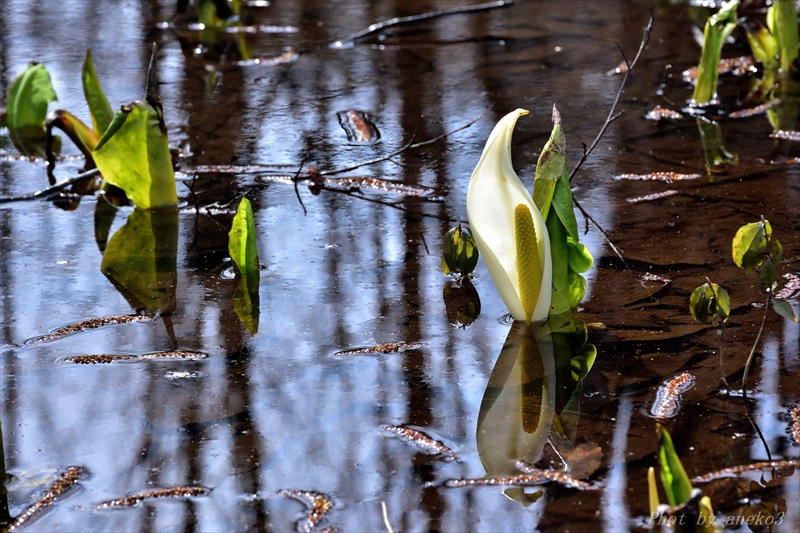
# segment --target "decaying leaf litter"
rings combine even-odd
[[[400,352],[394,353],[394,351],[390,351],[384,355],[388,356],[392,358],[397,357],[412,357],[410,358],[419,357],[428,357],[434,352],[436,344],[426,343],[413,343],[418,338],[413,335],[409,336],[405,335],[403,331],[399,329],[397,329],[388,332],[391,334],[376,335],[362,334],[359,338],[351,339],[348,341],[341,341],[328,345],[331,346],[336,346],[340,347],[347,346],[351,346],[357,344],[361,339],[368,338],[382,339],[385,338],[389,339],[392,338],[408,338],[411,343],[421,345],[421,349],[413,349],[408,351],[409,356],[404,354],[407,352]],[[682,297],[685,299],[688,293],[680,294],[685,291],[681,276],[677,276],[677,282],[670,283],[665,292],[659,292],[655,298],[651,298],[650,302],[645,301],[645,305],[639,304],[643,312],[653,312],[652,309],[659,305],[667,307],[671,306],[675,310],[681,307],[683,315],[686,315],[686,308],[685,303],[679,305],[676,301]],[[650,273],[642,270],[641,256],[635,248],[634,245],[633,257],[634,261],[628,254],[629,250],[626,249],[626,246],[619,246],[618,254],[622,261],[626,268],[632,269],[635,275],[626,281],[635,288],[638,283],[638,280],[642,275]],[[613,334],[622,330],[619,326],[619,324],[615,324],[613,320],[609,321],[604,319],[603,315],[595,310],[598,308],[598,302],[594,302],[590,301],[588,305],[589,316],[593,318],[597,317],[597,322],[603,324],[603,329],[593,329],[594,332],[601,331],[611,332]],[[608,234],[605,236],[616,241],[623,237],[618,229],[612,233],[608,231],[608,227],[605,223],[601,224],[607,228],[603,232]],[[235,206],[239,196],[241,195],[232,195],[222,201],[225,204]],[[641,354],[647,350],[647,345],[633,339],[632,343],[638,343],[639,348],[635,349]],[[298,174],[289,174],[290,178],[287,182],[291,183],[296,183],[297,179],[300,175],[300,171],[296,171]],[[662,264],[660,265],[657,261],[651,263],[649,268],[668,268],[668,266]],[[114,331],[120,330],[121,335],[125,335],[129,334],[127,330],[128,326],[122,326],[119,328],[114,328]],[[86,339],[90,335],[94,335],[94,332],[87,332],[87,334],[79,337],[70,337],[70,341],[77,339]],[[623,342],[622,349],[624,353],[628,352],[634,344],[625,345]],[[482,297],[486,295],[487,286],[483,285],[480,292]],[[397,503],[393,503],[388,507],[394,511],[398,508]],[[598,477],[601,479],[609,472],[602,470],[601,471]],[[196,204],[195,205],[196,212],[200,212],[202,205]],[[641,196],[626,195],[622,198],[637,198]],[[446,188],[442,189],[437,189],[436,192],[437,196],[441,191],[443,192],[447,190]],[[785,230],[779,233],[783,241],[784,240]],[[579,192],[576,192],[576,196],[582,200],[584,199]],[[659,327],[674,327],[674,323],[669,325],[669,322],[666,326],[662,325]],[[417,427],[424,427],[427,425],[426,424],[413,424]],[[656,271],[662,274],[669,272],[669,270],[664,270]],[[427,217],[430,211],[426,210],[422,215]],[[547,476],[555,477],[556,473],[548,473]],[[586,212],[594,214],[591,208],[588,208]],[[316,523],[309,526],[301,526],[304,527],[308,527],[312,528],[316,526]],[[675,421],[680,423],[680,413]],[[343,494],[336,493],[336,497],[343,497]],[[639,169],[643,172],[647,172],[651,169]],[[669,278],[676,278],[676,276],[670,273]],[[47,328],[50,324],[43,324],[43,328]],[[332,353],[332,350],[326,350],[326,354]],[[373,180],[377,178],[365,178],[365,180]],[[376,183],[378,182],[364,181],[364,183]],[[444,194],[445,202],[447,202],[447,194]],[[638,195],[641,189],[637,189],[636,195]],[[411,319],[413,322],[413,314],[409,314],[408,316],[412,317]],[[66,339],[64,343],[54,344],[54,346],[66,343]],[[757,300],[757,297],[754,297],[749,300]],[[353,186],[351,185],[346,185],[347,189]],[[442,219],[437,217],[430,217],[433,219]],[[480,289],[480,276],[478,279],[479,287]],[[484,313],[486,313],[486,307],[484,304]],[[151,326],[146,326],[150,332]],[[775,218],[771,216],[769,217],[772,221]],[[385,139],[380,142],[385,143],[387,139]],[[98,329],[98,331],[105,331],[105,329]],[[207,160],[205,161],[212,164],[216,162],[210,162]],[[155,333],[155,324],[152,329]],[[313,210],[309,210],[310,214],[314,212]],[[297,168],[302,167],[298,163]],[[658,168],[664,168],[660,164]],[[698,380],[702,382],[702,376]],[[288,491],[294,489],[282,489]],[[393,518],[390,522],[396,522]],[[212,351],[212,353],[218,353],[220,352]],[[250,195],[253,189],[247,194]],[[46,346],[50,343],[43,343]],[[140,353],[144,350],[137,350]],[[646,264],[643,268],[648,268]],[[349,362],[345,364],[355,364]],[[411,379],[416,379],[413,375]],[[691,409],[691,404],[687,407]],[[385,419],[383,423],[388,423]],[[581,174],[576,175],[580,178]],[[696,194],[693,190],[692,195]],[[595,311],[591,310],[594,306]],[[158,328],[162,327],[159,323]],[[789,239],[791,245],[791,236]],[[691,264],[691,258],[688,262]],[[83,316],[89,316],[84,313]],[[498,480],[503,478],[494,478]],[[398,506],[402,509],[404,506]],[[613,113],[608,116],[612,117]],[[398,191],[389,191],[392,192],[400,192]],[[652,387],[651,392],[655,389]],[[292,64],[296,66],[296,62]],[[380,185],[385,187],[383,184],[378,184]],[[274,189],[270,189],[271,193]],[[370,206],[373,207],[380,208],[376,206]],[[790,287],[788,283],[786,287]],[[675,320],[674,316],[671,320]],[[60,323],[64,323],[63,319]],[[126,331],[122,331],[124,327]],[[661,377],[665,377],[662,373]],[[441,476],[445,478],[449,476]],[[491,485],[491,483],[487,483],[485,484]],[[628,242],[623,239],[623,242]],[[687,408],[684,405],[684,410]],[[385,180],[390,182],[392,180]],[[788,263],[791,265],[795,263]],[[626,67],[628,66],[626,61]],[[588,217],[587,219],[587,225],[588,223]],[[789,291],[788,294],[792,294]],[[183,349],[183,346],[179,347]],[[667,349],[671,349],[668,346]],[[645,352],[644,355],[648,355]],[[480,483],[476,483],[477,486]]]

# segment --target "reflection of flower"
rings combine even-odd
[[[513,131],[517,119],[529,111],[518,109],[500,120],[489,137],[480,160],[472,174],[467,195],[467,211],[471,229],[481,255],[504,302],[515,319],[528,322],[546,320],[550,306],[552,266],[548,233],[540,213],[512,167],[510,150]]]

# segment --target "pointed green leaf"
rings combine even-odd
[[[794,60],[798,57],[798,46],[800,42],[798,35],[798,30],[797,11],[795,5],[794,0],[776,0],[768,11],[767,22],[776,42],[777,54],[780,59],[780,66],[784,76],[788,76],[790,66]]]
[[[173,207],[177,205],[177,195],[173,169],[166,130],[160,111],[146,102],[137,101],[122,109],[115,117],[98,143],[92,154],[98,168],[106,181],[124,190],[128,198],[133,201],[134,205],[142,209]]]
[[[90,111],[94,131],[98,136],[102,136],[114,117],[114,113],[101,87],[94,68],[91,51],[92,50],[88,49],[83,65],[82,77],[84,94]]]
[[[233,306],[234,310],[251,334],[257,333],[259,314],[259,293],[260,271],[259,258],[256,243],[256,233],[252,206],[247,198],[242,198],[233,221],[231,230],[229,234],[229,243],[228,247],[231,258],[236,265],[240,276],[239,283],[233,295]]]
[[[793,310],[791,305],[786,301],[775,298],[772,301],[774,309],[782,316],[787,319],[797,323],[798,319]]]
[[[737,14],[738,0],[733,0],[723,4],[719,12],[709,18],[704,28],[704,39],[695,87],[692,99],[694,104],[705,104],[713,100],[716,95],[718,76],[718,68],[722,46],[737,24]]]
[[[535,173],[532,197],[544,220],[547,220],[548,215],[557,181],[562,177],[562,170],[566,163],[565,155],[566,149],[566,143],[564,134],[561,124],[561,117],[554,105],[553,110],[553,128],[549,139],[539,157]]]
[[[763,287],[768,290],[772,287],[775,281],[775,270],[774,265],[770,257],[769,259],[764,260],[759,267],[759,278]]]
[[[44,126],[49,102],[56,101],[57,97],[52,86],[50,76],[44,65],[40,64],[31,64],[28,69],[13,80],[9,90],[6,113],[6,124],[11,140],[20,152],[26,155],[36,155],[45,156],[45,131]]]
[[[751,21],[745,26],[746,32],[746,37],[756,60],[760,62],[768,69],[778,67],[778,62],[776,61],[777,53],[777,44],[775,38],[766,27],[756,21]]]
[[[688,501],[690,497],[692,489],[691,483],[676,452],[671,438],[669,434],[660,424],[658,427],[660,437],[659,458],[661,469],[660,475],[663,486],[667,495],[670,506],[674,507],[682,504]]]
[[[569,180],[568,167],[564,163],[561,179],[556,182],[553,198],[552,205],[561,220],[569,235],[575,242],[579,242],[579,236],[577,222],[574,212],[573,205],[573,198],[570,187]]]
[[[150,312],[170,313],[176,309],[178,217],[177,211],[169,212],[159,212],[147,211],[136,208],[129,216],[125,225],[114,233],[106,245],[100,269],[136,309],[145,309]]]
[[[650,516],[653,517],[657,511],[657,509],[660,504],[657,487],[655,479],[655,470],[653,467],[649,467],[648,472],[648,482],[649,502]]]
[[[779,241],[773,236],[771,240],[772,244],[772,252],[770,257],[773,263],[776,268],[780,263],[782,259],[783,248]]]
[[[706,324],[710,321],[716,327],[719,321],[723,321],[730,315],[730,299],[726,290],[713,283],[705,283],[694,290],[690,297],[690,312],[695,321]]]

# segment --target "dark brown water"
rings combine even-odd
[[[540,499],[497,487],[425,488],[425,482],[487,475],[512,454],[553,457],[545,426],[518,421],[520,409],[552,417],[551,401],[515,382],[516,334],[502,318],[506,311],[482,262],[473,281],[481,300],[481,316],[465,329],[451,326],[442,293],[450,281],[440,271],[442,235],[465,216],[468,179],[495,121],[518,106],[531,110],[514,135],[514,166],[529,187],[555,102],[562,114],[572,167],[602,125],[622,77],[606,74],[621,61],[616,42],[633,58],[649,13],[641,2],[532,2],[393,29],[382,38],[339,50],[327,44],[385,19],[459,5],[455,2],[279,2],[247,10],[248,22],[297,30],[246,36],[255,57],[275,58],[294,50],[296,61],[242,65],[233,36],[205,42],[179,18],[171,30],[159,24],[175,18],[171,2],[0,3],[0,95],[30,60],[47,64],[62,107],[87,118],[79,72],[87,46],[113,108],[141,97],[151,41],[161,46],[158,76],[171,143],[191,152],[182,165],[271,165],[293,175],[301,165],[329,171],[389,153],[413,139],[425,140],[458,128],[485,112],[482,120],[435,143],[346,174],[433,188],[444,202],[365,191],[359,195],[298,187],[307,215],[290,185],[240,174],[179,175],[178,195],[187,207],[226,204],[246,193],[254,206],[261,270],[259,332],[250,335],[231,308],[232,280],[226,240],[234,211],[190,212],[159,223],[167,234],[160,290],[151,307],[166,313],[155,321],[105,326],[33,346],[24,341],[85,319],[134,313],[142,301],[100,270],[106,238],[122,229],[133,208],[114,213],[90,196],[69,212],[48,202],[4,204],[0,209],[0,320],[3,445],[10,517],[21,514],[67,466],[83,466],[90,472],[28,531],[293,531],[306,513],[301,501],[275,496],[281,490],[319,491],[334,503],[320,525],[342,531],[385,531],[381,502],[395,531],[625,531],[642,526],[648,513],[646,471],[657,463],[658,440],[650,410],[660,384],[686,370],[697,378],[668,426],[689,476],[760,460],[798,458],[800,447],[790,444],[786,414],[800,400],[798,326],[771,314],[750,379],[750,401],[741,399],[741,373],[762,318],[757,278],[732,265],[729,245],[737,227],[765,216],[785,249],[781,273],[800,271],[800,166],[770,164],[800,155],[799,145],[771,139],[767,116],[720,121],[724,144],[740,161],[707,179],[698,125],[693,117],[656,125],[642,117],[657,104],[680,111],[692,94],[679,73],[697,62],[700,48],[691,39],[694,10],[680,4],[658,12],[650,44],[631,76],[620,109],[624,110],[573,181],[574,195],[607,232],[630,266],[628,271],[593,225],[582,238],[597,259],[581,313],[599,353],[573,409],[574,436],[559,445],[562,451],[581,446],[602,460],[586,474],[605,488],[590,492],[548,486]],[[779,531],[800,531],[800,474],[786,472],[734,478],[703,486],[721,518],[783,512]],[[728,289],[734,310],[726,334],[726,372],[733,394],[720,392],[716,331],[691,321],[687,297],[707,277]],[[43,161],[20,161],[4,129],[0,134],[0,197],[29,193],[48,185]],[[212,489],[206,497],[146,500],[134,508],[85,511],[103,501],[180,484]],[[461,461],[430,456],[381,430],[388,425],[417,428],[449,446]],[[378,143],[349,142],[336,114],[351,109],[367,112],[382,134]],[[173,350],[200,352],[193,360],[144,359],[93,365],[69,364],[63,359],[86,354],[138,355]],[[658,172],[703,173],[701,180],[672,183],[612,180],[616,174]],[[747,79],[722,77],[720,95],[727,110],[746,107]],[[338,356],[336,352],[386,343],[422,344],[414,349]],[[544,349],[533,371],[552,390],[553,358]],[[680,194],[632,205],[625,200],[671,189]],[[83,163],[70,160],[57,166],[58,180],[75,174]],[[667,287],[641,279],[648,272],[671,280]],[[738,42],[722,52],[727,58],[747,53]]]

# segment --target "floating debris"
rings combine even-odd
[[[368,347],[351,349],[337,352],[333,355],[343,356],[341,355],[361,355],[378,353],[382,353],[384,354],[394,352],[418,349],[425,345],[418,343],[387,343]]]
[[[660,199],[674,195],[678,194],[678,191],[674,190],[668,190],[663,192],[655,193],[639,197],[635,197],[627,198],[626,202],[633,204],[651,201]]]
[[[441,455],[446,462],[458,460],[453,450],[444,444],[419,431],[399,426],[394,426],[390,425],[383,428],[382,432],[387,435],[396,437],[405,442],[414,446],[423,452],[432,455]]]
[[[25,342],[26,345],[36,345],[61,339],[66,336],[82,332],[90,329],[94,329],[109,325],[113,325],[124,324],[134,322],[149,322],[153,320],[153,316],[141,315],[116,315],[107,317],[95,318],[60,328],[48,334],[30,339]]]
[[[199,174],[214,173],[237,174],[251,174],[269,172],[273,172],[282,167],[278,166],[262,165],[198,165],[189,167],[182,168],[182,172],[186,174]]]
[[[102,354],[88,354],[86,355],[74,356],[63,358],[61,362],[79,364],[109,364],[115,361],[122,361],[137,360],[139,356],[133,355],[124,355]]]
[[[642,281],[649,281],[661,283],[665,285],[669,284],[673,281],[658,275],[647,272],[642,277]]]
[[[299,56],[296,52],[290,49],[279,56],[273,57],[259,57],[251,59],[238,61],[237,66],[251,66],[255,65],[268,66],[274,66],[295,61]]]
[[[789,423],[787,431],[793,444],[800,447],[800,405],[795,405],[789,409],[789,410],[786,414],[786,418]]]
[[[703,475],[694,477],[690,481],[692,485],[699,483],[704,483],[723,478],[737,476],[746,473],[759,471],[778,470],[800,467],[800,459],[787,459],[789,460],[769,461],[759,462],[751,464],[741,465],[727,468]]]
[[[170,371],[165,374],[165,377],[170,380],[174,380],[195,379],[201,375],[197,372],[181,371]]]
[[[788,130],[779,130],[771,135],[770,133],[770,138],[793,141],[797,142],[800,141],[800,131]]]
[[[667,183],[671,183],[674,181],[685,181],[698,179],[702,176],[699,174],[686,174],[670,172],[653,172],[655,173],[643,174],[622,174],[614,176],[613,180],[658,181],[662,181]]]
[[[409,185],[397,182],[368,177],[349,177],[345,178],[324,178],[324,187],[338,187],[350,190],[368,189],[410,196],[421,197],[431,199],[435,198],[435,190],[425,187],[413,185]]]
[[[165,352],[155,352],[141,355],[139,358],[149,360],[173,360],[177,359],[184,360],[191,360],[195,361],[205,359],[209,355],[201,352],[181,351],[167,351]]]
[[[171,488],[154,490],[141,493],[134,494],[117,499],[103,502],[91,508],[93,510],[100,510],[126,506],[134,506],[147,499],[166,498],[177,498],[203,496],[209,493],[209,489],[197,486],[189,486],[185,487],[179,485]]]
[[[657,392],[655,402],[651,411],[652,416],[659,422],[663,422],[677,415],[682,401],[682,394],[690,389],[695,384],[695,378],[687,372],[685,372],[660,386]]]
[[[380,138],[380,132],[368,113],[361,111],[351,109],[337,113],[338,120],[345,132],[350,142],[365,143],[372,143],[377,142]]]
[[[308,507],[309,513],[305,519],[298,523],[298,530],[302,533],[309,533],[313,531],[326,514],[332,507],[330,500],[327,496],[321,493],[313,491],[289,490],[279,490],[276,495],[292,498],[303,503]]]
[[[673,110],[667,108],[663,108],[659,105],[657,105],[645,115],[645,119],[652,120],[657,123],[661,120],[666,119],[673,120],[677,120],[683,118],[683,115]]]
[[[71,487],[77,483],[80,477],[87,472],[83,467],[73,466],[66,469],[62,475],[50,486],[42,497],[18,516],[14,520],[8,528],[8,532],[14,531],[18,528],[26,525],[37,518],[55,502],[59,498],[65,494]]]
[[[736,76],[740,76],[746,73],[756,73],[757,70],[754,59],[750,56],[742,56],[742,57],[723,59],[719,61],[718,74],[724,74],[731,73]],[[682,72],[684,81],[688,83],[693,83],[697,80],[698,67],[695,66]]]
[[[783,287],[779,292],[774,295],[774,298],[781,299],[787,299],[789,298],[800,289],[800,277],[792,273],[784,273],[783,278],[787,280]]]
[[[629,69],[628,65],[624,60],[618,64],[618,66],[611,70],[607,71],[606,75],[610,76],[615,75],[627,73]]]
[[[517,460],[514,465],[521,471],[528,475],[538,476],[542,478],[542,483],[553,482],[569,488],[580,490],[595,490],[598,488],[592,484],[575,478],[562,472],[538,469],[526,461]]]
[[[567,475],[560,472],[548,471],[540,471],[534,474],[523,474],[515,476],[492,478],[470,479],[454,479],[446,480],[441,486],[448,488],[479,487],[480,486],[533,486],[545,484],[549,482],[554,482],[559,483],[566,487],[573,488],[579,490],[599,490],[599,487],[574,479]],[[425,487],[433,487],[433,484],[429,483]]]
[[[769,109],[779,104],[781,99],[773,99],[771,101],[752,108],[744,109],[732,112],[728,114],[728,117],[734,119],[745,118],[762,114],[766,112]]]
[[[254,34],[258,33],[273,34],[297,33],[299,30],[297,27],[291,26],[259,25],[235,26],[228,27],[225,31],[228,33],[241,33]]]

